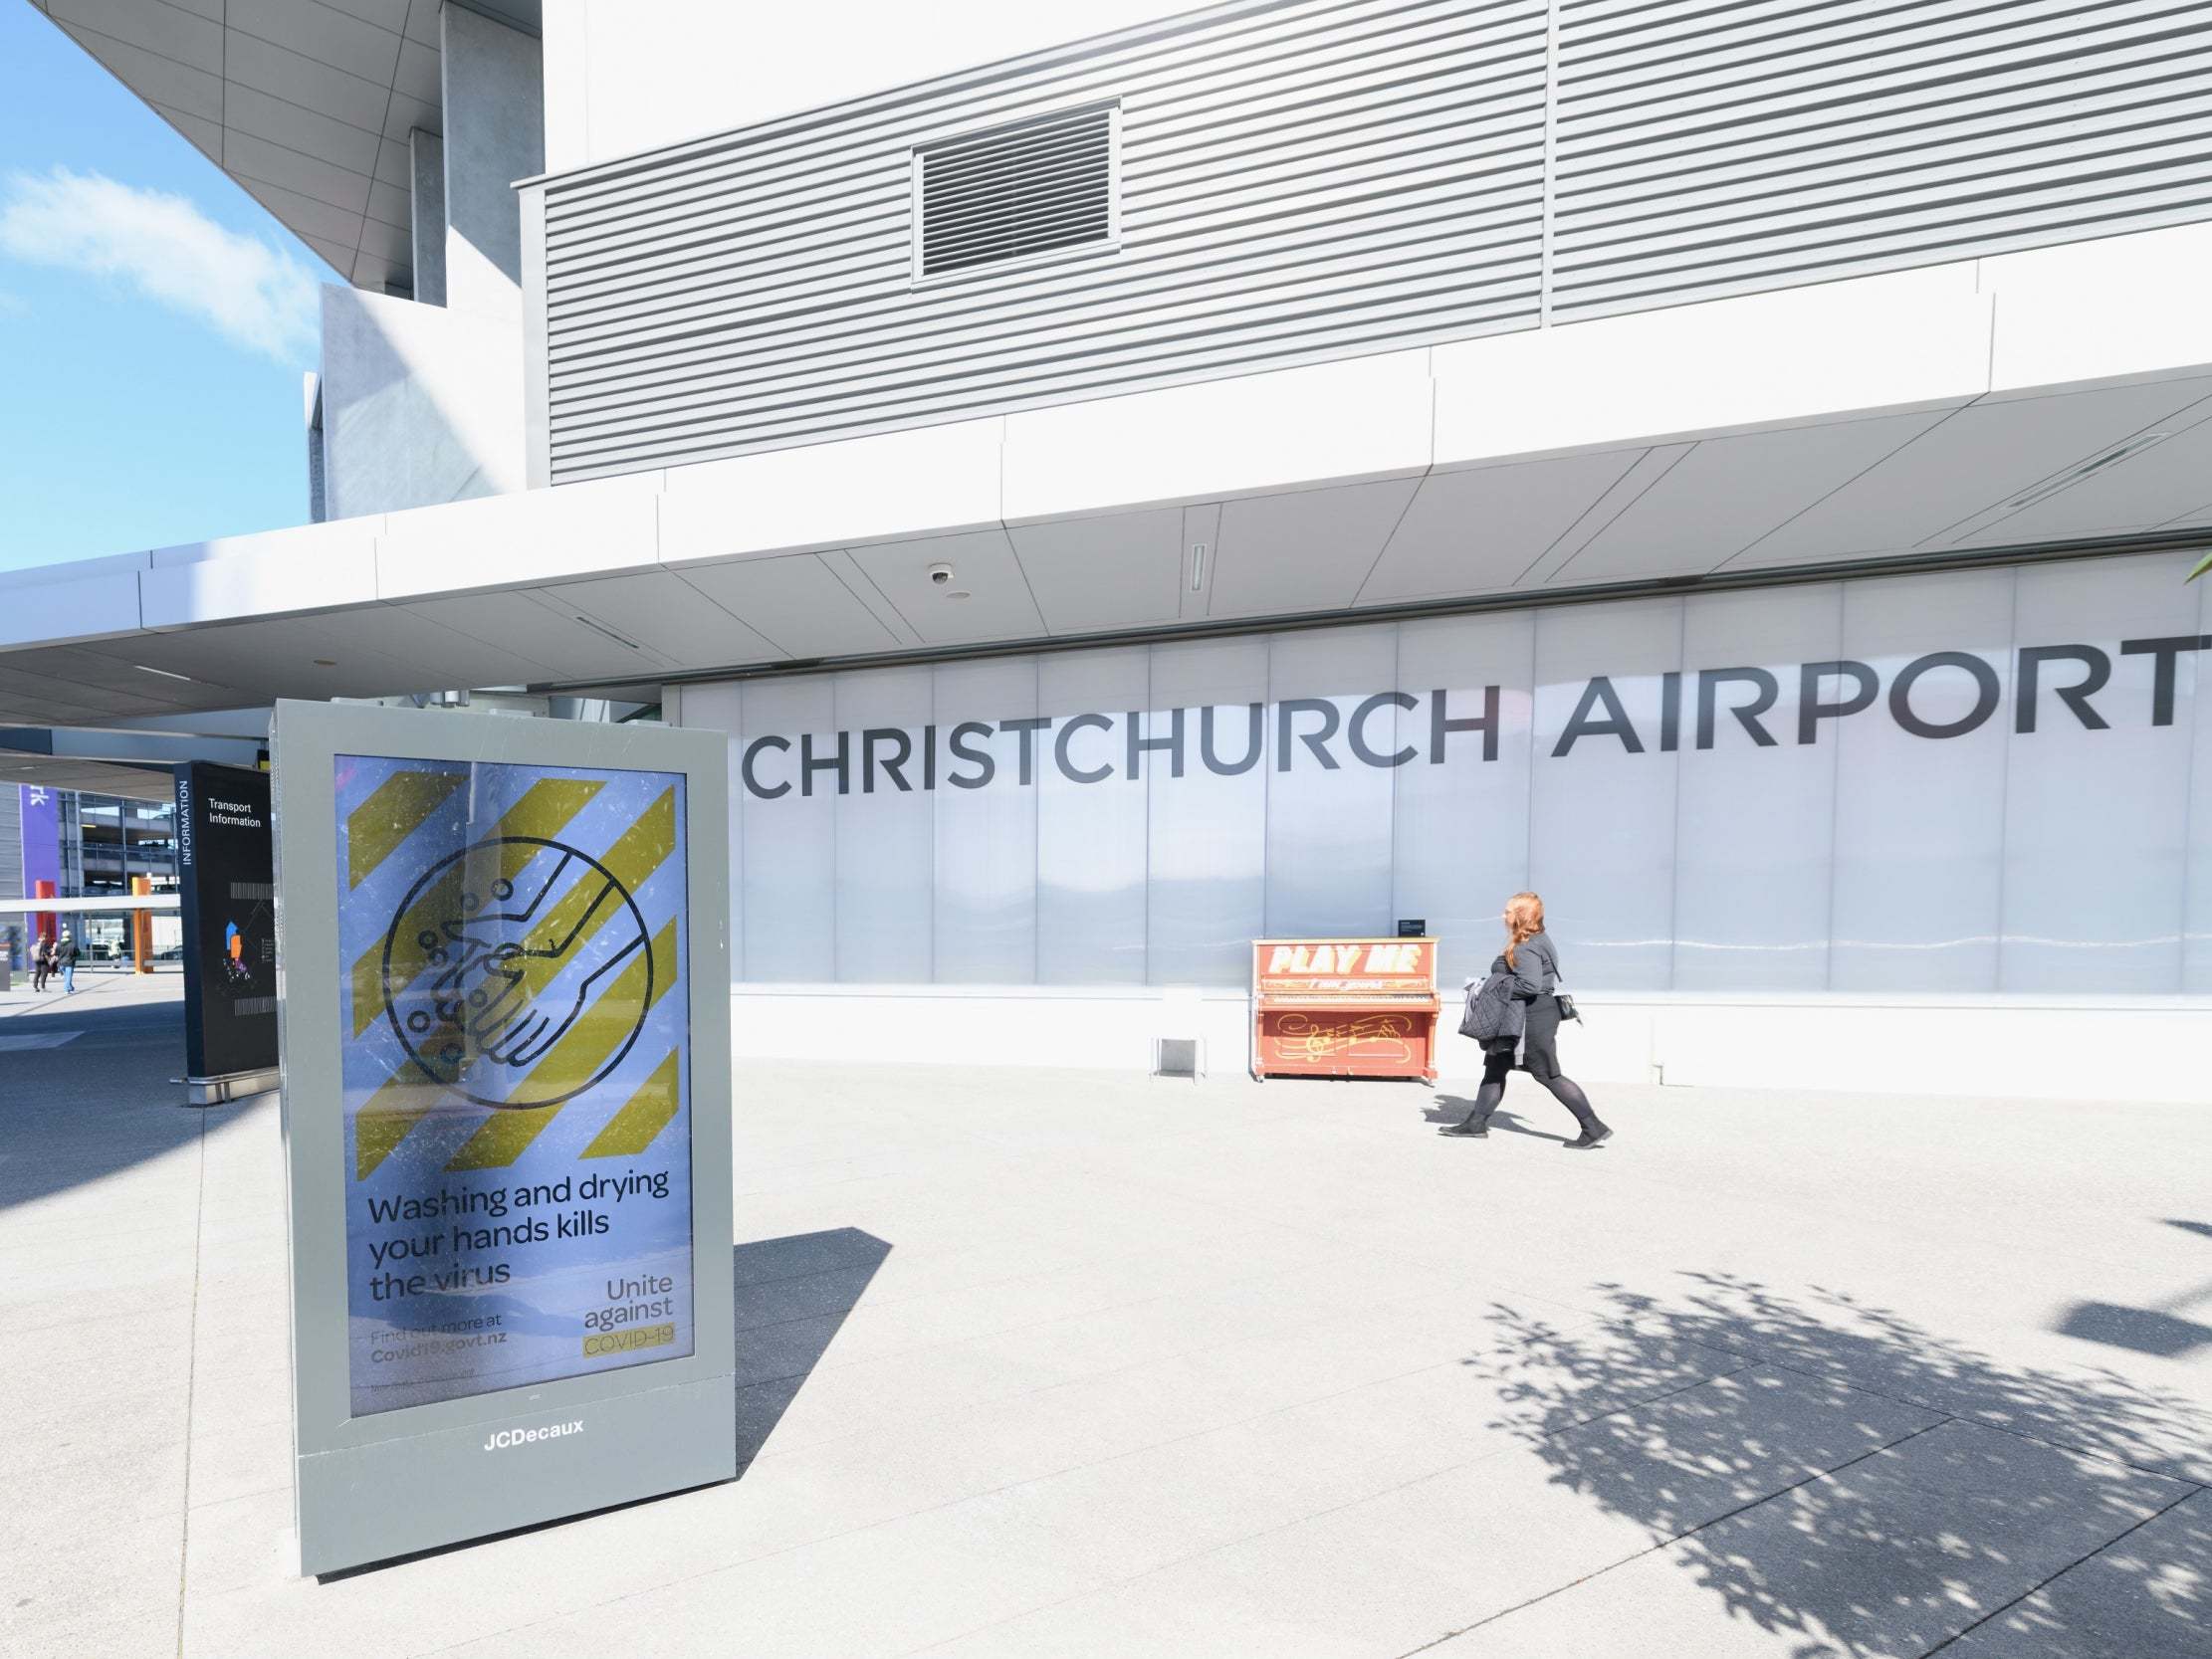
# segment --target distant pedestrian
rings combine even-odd
[[[63,980],[65,995],[73,995],[75,991],[74,976],[81,952],[78,943],[68,930],[61,932],[56,958]]]
[[[1591,1150],[1615,1133],[1597,1118],[1583,1090],[1560,1072],[1555,1045],[1562,1018],[1557,951],[1544,928],[1544,909],[1539,895],[1523,891],[1508,900],[1501,917],[1507,932],[1506,949],[1492,962],[1490,978],[1469,1005],[1472,1016],[1483,1002],[1483,1029],[1498,1028],[1494,1034],[1481,1037],[1485,1067],[1474,1105],[1465,1119],[1438,1132],[1451,1137],[1485,1138],[1488,1122],[1502,1100],[1508,1073],[1519,1063],[1573,1115],[1582,1133],[1566,1148]]]
[[[34,936],[31,949],[32,986],[33,992],[43,992],[55,969],[55,944],[51,938],[44,936]]]

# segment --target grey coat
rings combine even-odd
[[[1515,952],[1515,962],[1512,971],[1525,998],[1530,999],[1555,993],[1560,974],[1557,951],[1547,933],[1539,932],[1522,942]],[[1502,951],[1493,965],[1493,971],[1508,971]]]

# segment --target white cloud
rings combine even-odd
[[[237,344],[289,364],[313,355],[319,327],[318,280],[301,261],[257,238],[223,229],[183,196],[134,188],[101,175],[58,167],[45,176],[12,173],[0,188],[0,251],[19,259],[118,280],[156,302],[198,320]]]

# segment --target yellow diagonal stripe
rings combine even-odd
[[[356,1163],[356,1180],[365,1180],[396,1147],[427,1112],[429,1107],[405,1107],[386,1105],[362,1110],[355,1118]],[[388,1082],[379,1096],[394,1087]],[[423,1079],[423,1086],[426,1091],[432,1087]]]
[[[465,767],[446,771],[406,770],[390,773],[347,818],[346,836],[348,888],[356,887],[435,811],[467,777]]]
[[[366,1179],[435,1104],[440,1092],[409,1062],[402,1062],[355,1115],[356,1179]],[[598,794],[604,780],[550,778],[534,783],[494,824],[486,836],[553,836]],[[393,961],[395,978],[404,984],[422,969],[416,937],[452,914],[460,895],[462,865],[458,862],[411,907],[397,930]],[[381,937],[351,967],[353,1034],[357,1038],[383,1011]],[[502,874],[512,879],[535,851],[524,846],[502,848]]]
[[[543,779],[528,790],[486,833],[486,837],[513,836],[553,837],[604,787],[600,780]],[[436,931],[443,921],[455,915],[464,881],[463,866],[456,862],[420,895],[397,926],[392,962],[395,983],[408,984],[424,966],[418,939],[423,931]],[[382,1013],[383,937],[378,937],[351,968],[353,1036],[359,1037]],[[512,881],[538,849],[526,845],[502,847],[499,874]]]
[[[651,941],[646,952],[636,953],[600,996],[530,1073],[521,1092],[530,1095],[559,1094],[582,1087],[630,1036],[640,1019],[639,1006],[651,981],[649,1008],[663,997],[677,978],[676,927],[672,920]],[[511,1165],[568,1103],[545,1107],[495,1111],[445,1166],[450,1170]]]
[[[588,871],[577,879],[543,924],[532,924],[531,937],[563,942],[580,930],[585,931],[562,955],[534,955],[521,958],[523,976],[515,992],[527,1007],[601,928],[629,923],[629,911]],[[634,894],[675,849],[674,789],[665,792],[622,833],[599,861],[625,890]]]
[[[581,1154],[585,1158],[634,1155],[642,1151],[677,1115],[679,1078],[678,1055],[672,1050],[644,1085],[599,1133]]]

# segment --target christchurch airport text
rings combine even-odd
[[[1308,764],[1334,771],[1349,761],[1374,768],[1445,763],[1456,735],[1488,761],[1498,758],[1504,692],[1494,684],[1474,691],[1376,692],[1363,698],[1287,698],[1271,703],[962,722],[940,737],[939,728],[866,727],[823,735],[764,735],[746,743],[740,766],[747,791],[764,800],[798,794],[987,788],[1008,761],[1018,785],[1032,785],[1044,763],[1075,784],[1139,779],[1148,764],[1179,778],[1192,761],[1218,775],[1237,775],[1269,762],[1277,772]],[[1630,753],[1677,751],[1687,723],[1691,745],[1706,750],[1725,738],[1762,747],[1817,743],[1823,725],[1882,710],[1906,733],[1933,740],[1962,736],[1995,719],[2006,698],[1997,668],[1985,654],[1946,649],[1904,662],[1887,682],[1867,662],[1845,659],[1801,663],[1792,671],[1742,665],[1660,674],[1656,718],[1634,720],[1612,675],[1589,678],[1549,753],[1564,758],[1581,742],[1613,741]],[[2052,716],[2094,730],[2109,727],[2096,701],[2111,679],[2114,653],[2099,645],[2065,643],[2020,648],[2014,660],[2011,728],[2027,734]],[[2120,640],[2117,653],[2152,660],[2151,726],[2172,725],[2179,663],[2184,655],[2212,649],[2212,634]],[[1795,672],[1795,718],[1774,718],[1786,674]],[[983,747],[996,733],[1018,739],[1013,757]]]

